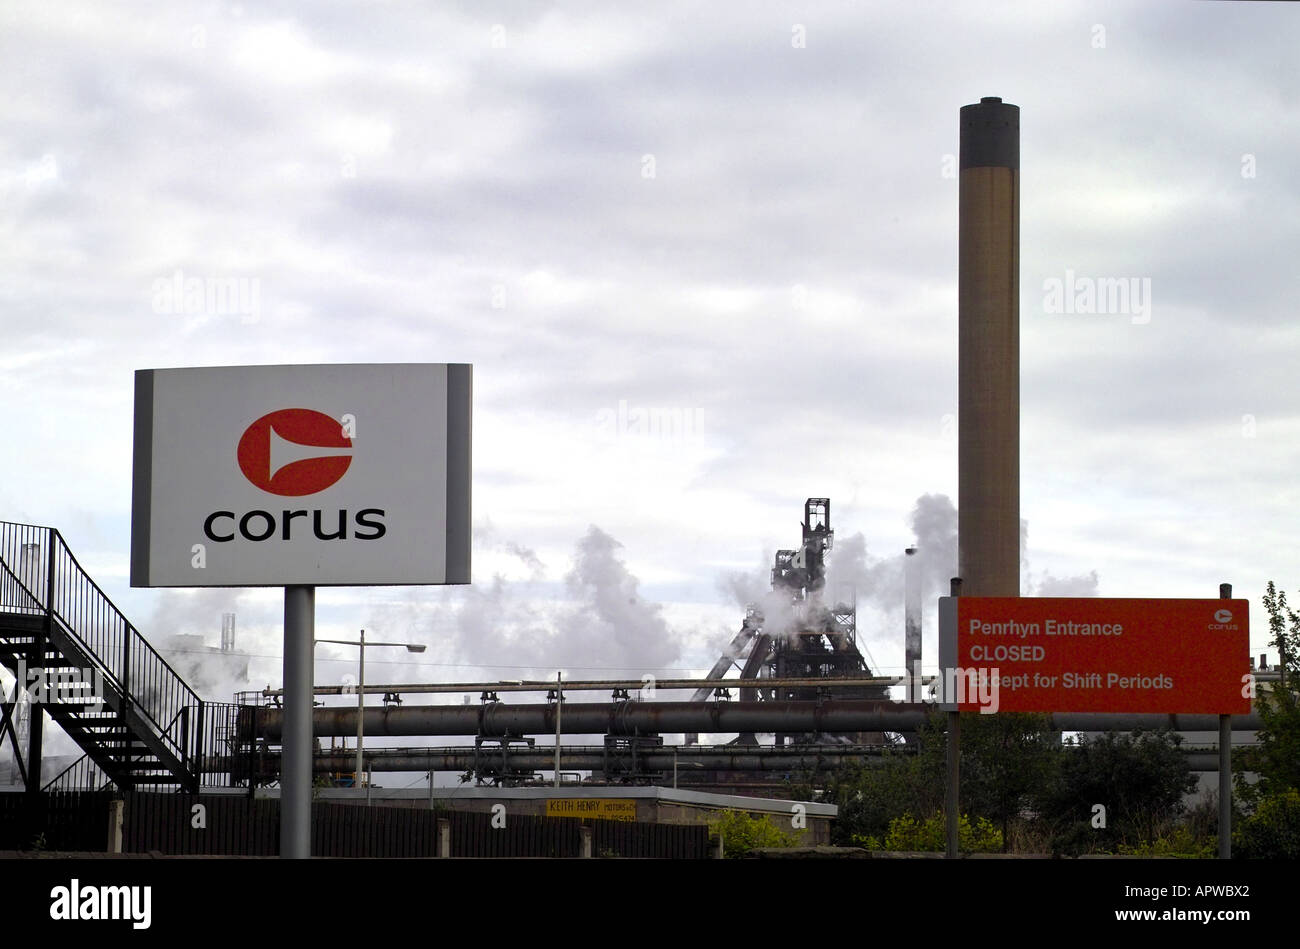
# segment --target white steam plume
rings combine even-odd
[[[539,583],[547,570],[534,551],[509,542],[493,545],[518,558],[530,571],[532,580],[515,583],[498,574],[489,581],[444,591],[440,597],[414,591],[401,602],[380,607],[370,619],[377,627],[398,628],[418,641],[431,642],[431,661],[454,667],[495,667],[503,677],[518,678],[550,677],[558,669],[573,669],[591,677],[637,677],[667,668],[679,659],[684,634],[669,627],[659,605],[639,595],[639,582],[617,553],[622,544],[593,524],[577,542],[561,594]]]

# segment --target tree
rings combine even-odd
[[[1268,613],[1272,645],[1279,651],[1281,680],[1256,689],[1254,708],[1261,721],[1256,747],[1246,749],[1234,758],[1236,796],[1252,811],[1266,800],[1300,788],[1300,670],[1300,614],[1290,608],[1285,595],[1270,581],[1262,601]],[[1249,783],[1245,776],[1248,772],[1258,775],[1258,783]]]
[[[963,812],[990,818],[1001,830],[1004,850],[1010,843],[1009,824],[1030,808],[1046,786],[1051,783],[1061,763],[1062,749],[1060,733],[1051,728],[1049,716],[1039,714],[1017,713],[984,714],[974,712],[962,714],[960,722],[960,803]]]
[[[886,751],[878,763],[848,765],[831,774],[825,782],[823,799],[838,806],[839,812],[832,830],[832,842],[844,846],[861,845],[869,838],[884,839],[892,821],[906,815],[928,815],[942,808],[943,798],[942,777],[925,768],[927,761],[917,754]]]
[[[1081,737],[1076,745],[1066,748],[1059,771],[1036,803],[1039,814],[1052,830],[1053,848],[1059,851],[1114,850],[1121,846],[1154,842],[1164,829],[1185,810],[1184,796],[1194,791],[1197,781],[1179,747],[1183,737],[1169,729],[1121,734],[1112,731],[1096,738]]]
[[[1263,603],[1269,614],[1270,631],[1273,637],[1269,643],[1278,649],[1282,674],[1282,684],[1292,690],[1296,688],[1300,674],[1300,614],[1288,607],[1285,591],[1277,591],[1273,581],[1268,581]]]
[[[987,817],[999,826],[1003,848],[1007,847],[1009,824],[1024,812],[1054,773],[1061,753],[1060,734],[1052,730],[1046,715],[968,713],[961,716],[960,809],[974,820]],[[878,764],[843,768],[825,783],[826,799],[841,808],[832,836],[836,844],[860,844],[870,838],[884,840],[893,822],[906,816],[922,823],[944,812],[947,737],[945,712],[936,711],[919,732],[919,750],[912,754],[886,753]]]

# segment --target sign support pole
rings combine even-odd
[[[948,713],[947,772],[947,786],[945,798],[946,826],[946,858],[955,858],[959,856],[959,822],[960,818],[958,797],[959,791],[959,767],[960,712],[952,711]]]
[[[363,628],[360,632],[360,650],[358,696],[357,744],[355,762],[354,788],[359,790],[364,772],[363,753],[364,725],[364,699],[365,695],[364,668],[365,632]],[[369,791],[367,791],[367,803],[369,800]]]
[[[1218,822],[1219,828],[1218,855],[1220,859],[1231,859],[1232,780],[1231,763],[1231,715],[1221,714],[1219,718],[1219,807]],[[1232,587],[1230,583],[1220,583],[1219,594],[1222,599],[1232,599]]]
[[[311,826],[314,607],[316,587],[308,585],[292,585],[284,587],[284,657],[283,662],[284,704],[281,765],[281,814],[280,818],[281,858],[304,859],[311,857]]]
[[[959,746],[960,734],[960,713],[954,709],[947,713],[946,779],[945,810],[947,845],[945,858],[957,858],[959,854],[959,821],[960,817],[959,800],[960,754]],[[950,582],[950,593],[952,597],[960,597],[962,579],[954,577]],[[954,673],[950,680],[955,688],[958,676]],[[956,702],[956,695],[944,697],[952,702]]]

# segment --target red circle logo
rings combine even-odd
[[[237,449],[238,464],[245,477],[255,486],[272,494],[296,497],[323,491],[341,479],[351,463],[351,454],[335,454],[303,457],[303,448],[351,449],[352,441],[344,433],[339,421],[321,412],[300,408],[275,410],[253,422],[241,436]]]

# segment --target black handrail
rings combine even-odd
[[[243,747],[238,735],[238,712],[241,706],[236,704],[203,701],[197,707],[187,706],[185,710],[190,713],[190,720],[186,725],[190,735],[190,754],[187,759],[190,774],[199,787],[230,787],[237,783],[232,776],[231,762],[238,760],[243,753]],[[88,754],[83,754],[42,787],[45,791],[97,789],[112,783],[111,779]],[[182,786],[185,782],[177,776],[175,786]]]
[[[83,754],[42,787],[42,791],[98,790],[108,784],[112,784],[112,780],[93,760],[88,754]]]
[[[0,520],[0,610],[49,616],[56,636],[65,639],[80,656],[69,657],[88,662],[123,699],[121,711],[124,716],[129,709],[173,754],[194,783],[202,782],[204,761],[211,758],[218,744],[236,742],[234,706],[204,702],[115,605],[82,566],[56,529]],[[81,776],[87,781],[109,780],[100,767],[87,754],[69,766],[45,786],[51,788]],[[8,603],[10,590],[20,602]],[[179,774],[177,784],[187,783],[184,774]]]
[[[23,550],[30,545],[45,550],[47,546],[40,543],[40,539],[47,536],[51,529],[0,521],[0,562],[4,575],[0,577],[0,608],[33,615],[44,614],[45,608],[41,595],[26,582],[9,564],[14,563],[18,570],[22,570]],[[21,602],[8,603],[6,594],[11,591],[26,598]],[[44,570],[41,575],[28,578],[35,580],[43,579]]]
[[[187,705],[198,705],[202,700],[117,608],[81,565],[57,530],[49,528],[49,557],[54,559],[52,589],[48,590],[46,605],[75,642],[103,667],[102,671],[123,696],[133,712],[145,718],[157,737],[167,743],[179,759],[184,757],[184,743],[175,739],[161,722],[176,715]],[[118,649],[122,658],[114,663]]]
[[[85,581],[89,583],[110,608],[118,615],[145,648],[185,689],[194,698],[195,702],[202,701],[199,697],[161,655],[152,646],[117,608],[88,573],[81,566],[57,530],[50,529],[74,566]]]

